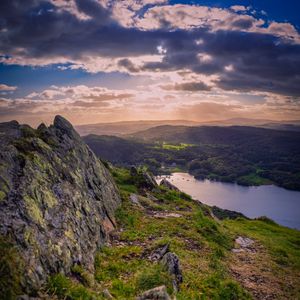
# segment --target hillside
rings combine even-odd
[[[166,185],[145,187],[141,171],[131,172],[125,169],[112,168],[111,171],[118,185],[122,198],[122,204],[116,213],[117,229],[110,234],[110,242],[97,252],[94,275],[91,279],[83,269],[75,270],[71,276],[57,275],[52,276],[48,285],[48,293],[56,295],[61,299],[103,299],[152,300],[156,299],[169,300],[175,297],[179,300],[218,299],[222,300],[245,299],[297,299],[300,295],[299,285],[300,281],[299,231],[285,228],[278,225],[266,218],[255,220],[249,220],[238,214],[209,207],[193,200],[187,195]]]
[[[286,121],[274,121],[262,119],[234,118],[235,119],[220,120],[204,122],[199,122],[187,120],[149,120],[131,121],[127,121],[107,123],[101,123],[80,125],[76,125],[75,128],[81,136],[92,135],[98,135],[121,136],[133,134],[139,131],[143,131],[155,127],[168,125],[175,126],[187,126],[191,127],[200,126],[250,126],[290,131],[300,131],[300,120]]]
[[[240,299],[297,299],[300,295],[300,255],[298,250],[300,242],[300,232],[280,226],[265,217],[254,220],[247,219],[242,214],[204,205],[183,193],[166,181],[158,185],[151,174],[143,168],[120,168],[101,163],[81,139],[70,123],[58,115],[49,128],[42,124],[35,130],[26,125],[21,125],[14,121],[0,124],[1,153],[0,186],[1,190],[0,213],[0,299],[42,299],[95,300],[114,299],[125,300],[169,300],[175,297],[179,300],[218,299],[227,300]],[[112,147],[128,144],[118,138],[103,137]],[[143,151],[149,146],[141,144]]]
[[[89,124],[83,125],[79,125],[75,126],[75,128],[81,136],[92,135],[92,134],[99,135],[107,135],[120,136],[134,133],[141,130],[146,130],[153,127],[164,125],[173,125],[173,126],[177,125],[196,126],[200,124],[199,122],[184,120],[143,120],[139,121],[126,121],[107,123]]]
[[[104,137],[98,136],[84,137],[85,142],[102,158],[122,166],[128,166],[132,164],[145,165],[156,174],[163,174],[177,170],[187,171],[200,179],[205,178],[228,182],[236,182],[242,185],[259,185],[272,183],[290,189],[300,190],[300,133],[252,127],[238,126],[226,127],[206,126],[196,127],[174,126],[159,126],[127,136],[127,138]]]
[[[130,135],[130,137],[146,141],[155,141],[175,143],[209,144],[237,145],[240,144],[250,143],[254,141],[260,143],[261,146],[267,146],[271,143],[281,150],[296,151],[300,143],[296,142],[300,140],[300,132],[292,132],[253,127],[241,126],[231,126],[227,127],[211,126],[188,127],[182,126],[158,126],[144,131],[140,131]]]

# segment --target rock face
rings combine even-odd
[[[69,122],[60,116],[56,116],[52,126],[47,127],[43,124],[35,130],[25,125],[20,125],[15,121],[0,124],[0,233],[2,237],[9,238],[17,247],[25,264],[24,285],[24,292],[29,293],[39,288],[45,281],[49,274],[58,272],[69,273],[72,266],[76,263],[89,270],[93,270],[95,251],[106,242],[108,232],[115,227],[114,218],[114,212],[121,201],[116,187],[108,171],[80,137]]]

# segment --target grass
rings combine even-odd
[[[178,151],[183,150],[189,147],[196,146],[193,144],[182,143],[176,144],[172,144],[164,142],[163,143],[159,143],[153,147],[156,149],[173,150]]]
[[[183,275],[183,282],[176,296],[178,300],[216,299],[235,300],[252,299],[250,293],[232,276],[231,267],[233,254],[231,250],[234,246],[234,239],[238,236],[246,236],[252,238],[264,248],[263,253],[256,253],[257,265],[262,261],[280,280],[287,299],[295,299],[299,296],[300,254],[300,232],[274,224],[272,220],[265,218],[258,220],[248,220],[241,218],[233,220],[216,221],[212,216],[208,207],[194,201],[186,194],[161,188],[157,188],[152,194],[153,198],[140,196],[141,207],[135,205],[128,199],[131,193],[143,193],[132,179],[128,170],[115,168],[112,172],[120,190],[122,198],[122,204],[116,213],[116,219],[118,226],[118,233],[111,246],[105,246],[96,254],[95,263],[94,285],[89,284],[85,278],[86,274],[80,267],[73,268],[73,274],[77,275],[77,281],[58,275],[52,278],[48,286],[50,291],[63,299],[101,299],[101,291],[107,288],[116,299],[133,299],[145,290],[165,284],[172,295],[172,279],[166,272],[159,263],[150,261],[148,257],[153,250],[168,243],[171,250],[179,257]],[[178,218],[155,218],[156,213],[162,214],[174,212],[182,216]]]
[[[149,261],[147,257],[156,247],[169,243],[171,251],[176,253],[180,259],[183,271],[184,281],[177,299],[216,299],[233,299],[230,295],[236,295],[237,299],[249,299],[248,294],[234,281],[229,277],[224,264],[226,253],[232,244],[232,238],[226,234],[225,229],[221,224],[217,224],[208,216],[203,213],[206,209],[195,202],[186,194],[161,188],[152,194],[158,200],[154,202],[149,199],[145,200],[148,213],[128,202],[128,189],[121,184],[120,189],[123,196],[123,204],[116,214],[117,222],[122,229],[119,239],[125,245],[114,247],[105,247],[97,254],[95,280],[104,287],[108,287],[113,296],[119,299],[133,299],[137,294],[150,288],[165,284],[168,288],[169,292],[172,293],[171,280],[162,268],[160,264]],[[158,212],[176,212],[182,214],[181,218],[154,218],[149,211]],[[207,281],[207,277],[214,278],[214,287],[211,288],[212,282]],[[113,174],[120,179],[121,175]]]
[[[101,300],[105,298],[98,294],[94,291],[90,290],[83,285],[69,278],[62,274],[57,274],[50,277],[47,284],[47,293],[50,295],[56,295],[59,299],[78,300]]]
[[[268,249],[271,260],[279,265],[287,265],[299,273],[300,267],[300,232],[296,230],[290,229],[279,225],[268,219],[264,218],[260,220],[248,220],[242,219],[238,221],[232,220],[226,220],[225,223],[227,228],[238,235],[244,235],[257,240]]]

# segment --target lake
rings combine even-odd
[[[193,198],[211,206],[215,205],[221,208],[237,211],[242,213],[249,218],[253,218],[261,216],[266,216],[272,219],[279,224],[292,228],[300,229],[300,192],[287,190],[273,185],[269,185],[254,187],[246,187],[235,184],[218,182],[207,180],[196,180],[192,175],[185,173],[174,173],[170,176],[162,176],[159,178],[167,177],[168,180],[182,191],[193,197]]]

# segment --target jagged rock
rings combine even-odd
[[[181,271],[179,259],[177,255],[171,252],[167,252],[163,257],[161,261],[162,265],[166,268],[168,272],[173,278],[173,288],[175,292],[179,291],[179,287],[182,282],[183,282],[182,271]]]
[[[141,175],[142,175],[143,181],[141,183],[141,187],[147,189],[151,190],[157,187],[158,185],[156,181],[154,176],[151,173],[143,171]]]
[[[246,216],[241,213],[238,212],[225,209],[222,209],[216,206],[212,206],[211,209],[214,216],[220,220],[223,220],[227,218],[231,219],[242,218],[248,219]]]
[[[149,259],[152,261],[158,261],[162,259],[165,254],[169,251],[169,244],[167,244],[163,246],[156,249],[150,254]]]
[[[168,189],[175,191],[180,192],[180,190],[166,179],[164,178],[163,178],[160,183],[160,186],[166,187]]]
[[[109,299],[114,299],[114,298],[111,294],[108,289],[104,289],[102,293],[104,297],[104,298]]]
[[[36,130],[24,125],[19,125],[16,121],[0,124],[0,235],[5,238],[9,236],[12,243],[16,245],[24,264],[24,280],[23,293],[27,294],[38,289],[46,280],[49,274],[61,272],[68,274],[75,263],[82,265],[85,269],[93,271],[95,251],[106,242],[109,231],[115,228],[114,212],[120,203],[120,199],[116,186],[108,171],[85,143],[81,139],[70,123],[62,117],[56,116],[52,126],[48,127],[42,125]]]
[[[147,291],[143,293],[143,294],[136,298],[138,300],[171,300],[171,298],[167,292],[167,290],[165,286],[160,286]]]
[[[139,201],[138,196],[139,195],[134,194],[130,194],[130,197],[129,198],[132,203],[140,207],[142,206]]]

